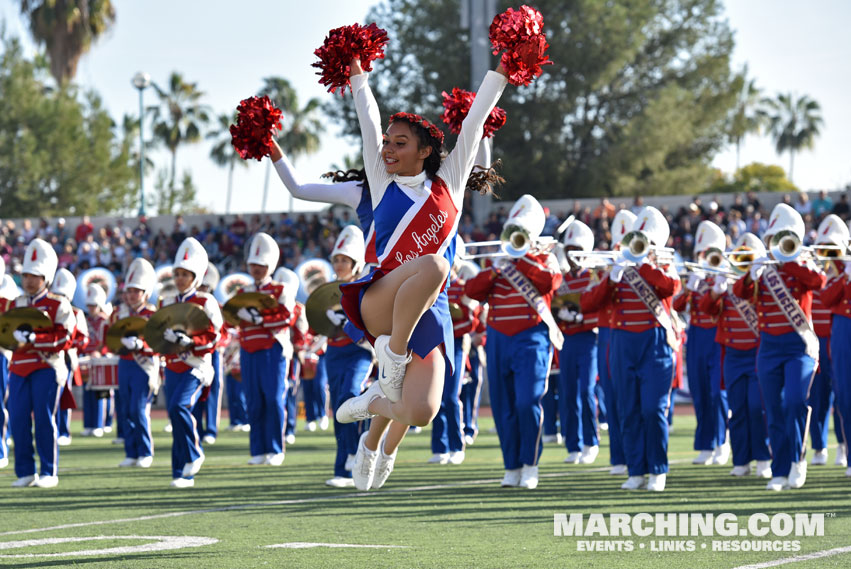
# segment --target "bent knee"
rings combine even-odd
[[[409,425],[417,427],[424,427],[428,426],[437,414],[437,408],[432,408],[429,406],[412,411],[409,416]]]
[[[438,278],[442,281],[448,276],[450,269],[450,263],[443,257],[436,254],[429,254],[422,257],[421,265],[420,269],[427,274],[436,278]]]

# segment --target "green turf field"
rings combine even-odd
[[[792,563],[793,568],[851,567],[851,481],[840,467],[832,466],[835,444],[831,445],[830,466],[812,468],[804,490],[766,493],[762,479],[734,479],[727,474],[731,466],[692,467],[693,416],[677,416],[669,454],[673,464],[665,493],[619,491],[623,478],[607,475],[606,434],[597,464],[588,466],[563,465],[564,448],[546,446],[541,462],[541,483],[536,490],[501,489],[497,483],[503,473],[496,435],[488,432],[490,420],[482,421],[482,433],[462,465],[428,465],[430,432],[408,436],[399,453],[396,469],[384,489],[366,494],[324,487],[323,481],[331,476],[334,442],[331,432],[299,433],[282,467],[248,466],[247,433],[223,432],[215,445],[207,449],[207,460],[192,489],[170,489],[170,435],[161,432],[163,421],[155,421],[157,453],[152,469],[117,469],[124,452],[104,439],[74,438],[73,446],[62,449],[58,489],[9,488],[15,478],[12,466],[0,472],[0,556],[27,555],[30,557],[0,557],[0,566],[31,567],[252,567],[573,567],[732,568],[848,546],[849,552]],[[744,527],[751,512],[825,514],[824,537],[768,537],[762,539],[799,540],[800,552],[712,552],[712,541],[729,542],[745,538],[595,537],[554,537],[554,513],[642,513],[735,513]],[[161,543],[148,536],[199,538],[188,547],[168,550],[82,555],[78,552]],[[580,540],[609,542],[632,540],[632,552],[579,552]],[[695,552],[652,552],[658,541],[683,541],[694,540]],[[332,547],[267,547],[301,542],[308,543],[387,546],[376,548]],[[8,548],[8,544],[25,540],[40,540],[27,547]],[[43,542],[46,538],[100,538],[72,541]]]

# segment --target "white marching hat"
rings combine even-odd
[[[127,270],[127,274],[125,282],[125,290],[128,288],[134,288],[142,290],[149,298],[158,282],[156,271],[148,260],[141,258],[137,258],[132,261]]]
[[[273,281],[281,283],[288,286],[292,286],[295,291],[300,287],[300,281],[298,275],[293,271],[285,267],[280,267],[274,272]]]
[[[543,230],[546,222],[546,216],[541,205],[533,196],[527,194],[520,197],[512,207],[504,224],[504,228],[514,225],[522,228],[527,231],[532,239],[538,238]]]
[[[723,230],[716,224],[708,220],[704,220],[699,223],[695,235],[695,243],[694,252],[696,255],[711,248],[719,249],[722,253],[726,248],[726,237]]]
[[[220,280],[220,274],[218,269],[213,263],[209,262],[206,271],[202,280],[202,285],[207,286],[210,292],[215,291],[217,287]]]
[[[6,266],[5,261],[1,255],[0,258],[0,279],[5,274],[6,270]]]
[[[70,301],[74,297],[77,285],[76,277],[68,270],[63,268],[57,270],[54,280],[51,286],[51,292],[62,295],[63,296]]]
[[[22,269],[22,273],[43,276],[47,285],[53,281],[58,265],[58,258],[53,248],[44,240],[37,238],[28,244],[24,254],[24,260]]]
[[[105,291],[99,284],[90,284],[86,290],[86,306],[95,306],[105,311],[107,307],[107,296]]]
[[[201,282],[208,265],[208,259],[207,252],[197,240],[189,236],[182,242],[177,251],[173,265],[173,269],[181,268],[194,273],[193,287],[197,287]]]
[[[647,235],[654,246],[661,247],[665,247],[670,233],[670,229],[667,221],[660,211],[652,206],[645,206],[637,215],[632,227],[632,231],[640,231]]]
[[[0,298],[13,299],[17,297],[21,294],[21,291],[10,274],[4,274],[0,280]]]
[[[334,247],[329,258],[333,259],[335,255],[343,255],[350,258],[354,261],[353,273],[357,274],[364,263],[365,251],[364,235],[361,229],[353,225],[348,225],[342,229],[338,236]]]
[[[818,227],[816,241],[816,245],[834,245],[840,247],[840,251],[844,252],[849,243],[849,228],[841,218],[834,214],[829,214],[823,220]]]
[[[736,248],[747,247],[754,251],[755,258],[765,257],[766,253],[765,246],[758,236],[750,232],[746,232],[740,236],[736,243]]]
[[[575,219],[568,227],[564,234],[563,243],[565,247],[569,246],[576,247],[583,251],[592,251],[594,244],[594,236],[592,231],[584,222]]]
[[[793,208],[787,204],[783,203],[779,203],[773,209],[769,220],[769,224],[767,229],[763,236],[764,242],[768,242],[769,238],[780,231],[789,230],[793,232],[802,242],[804,238],[805,228],[804,222],[800,214]]]
[[[262,265],[268,267],[270,273],[277,267],[280,256],[280,250],[278,245],[270,235],[260,232],[255,235],[251,241],[247,263]]]
[[[636,216],[630,210],[622,209],[616,213],[611,225],[610,231],[612,238],[612,244],[619,243],[632,229]]]

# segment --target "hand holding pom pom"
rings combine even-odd
[[[355,24],[334,29],[330,31],[322,46],[315,50],[315,54],[320,60],[311,65],[320,69],[320,84],[328,87],[328,91],[334,93],[339,87],[341,96],[345,93],[345,87],[349,85],[350,64],[353,59],[359,59],[364,71],[368,72],[372,70],[372,61],[384,58],[384,47],[388,41],[386,31],[378,27],[374,22],[365,27]]]
[[[251,97],[240,102],[237,108],[238,112],[236,125],[230,125],[233,146],[243,159],[253,158],[259,160],[271,153],[273,145],[272,136],[281,129],[282,112],[274,106],[268,96],[261,97]]]
[[[500,60],[507,74],[509,82],[515,85],[527,85],[542,73],[541,65],[553,64],[544,53],[549,47],[543,29],[543,16],[535,9],[524,5],[518,10],[509,9],[505,12],[495,17],[490,28],[490,38],[495,54],[505,50]]]
[[[443,91],[443,105],[445,110],[441,117],[444,123],[448,125],[451,132],[456,135],[460,133],[462,124],[468,113],[475,97],[475,93],[454,87],[450,95]],[[505,111],[499,107],[495,107],[490,114],[484,125],[484,131],[483,138],[489,138],[506,123],[507,117]]]

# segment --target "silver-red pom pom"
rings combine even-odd
[[[509,9],[495,17],[490,27],[489,34],[495,55],[504,50],[501,62],[507,73],[509,82],[515,85],[527,85],[542,73],[541,65],[553,64],[545,54],[549,46],[543,29],[544,24],[542,13],[524,4],[519,10]]]
[[[384,48],[388,41],[387,32],[378,27],[374,22],[365,27],[355,24],[334,29],[330,31],[322,46],[314,51],[319,60],[311,65],[319,68],[320,84],[327,87],[329,92],[334,93],[339,87],[341,96],[345,93],[345,88],[349,85],[350,65],[353,59],[358,58],[364,71],[372,71],[372,61],[384,58]]]
[[[451,132],[456,135],[460,133],[463,121],[468,114],[475,97],[475,93],[455,87],[451,93],[442,92],[444,111],[441,117],[443,122],[447,124]],[[507,115],[501,107],[494,107],[484,125],[484,131],[483,138],[489,138],[506,123]]]
[[[236,124],[229,127],[232,138],[232,144],[242,159],[249,159],[253,158],[259,161],[271,153],[273,146],[273,136],[281,129],[282,111],[274,106],[269,97],[265,96],[261,97],[252,96],[241,101],[237,108],[238,114]]]

